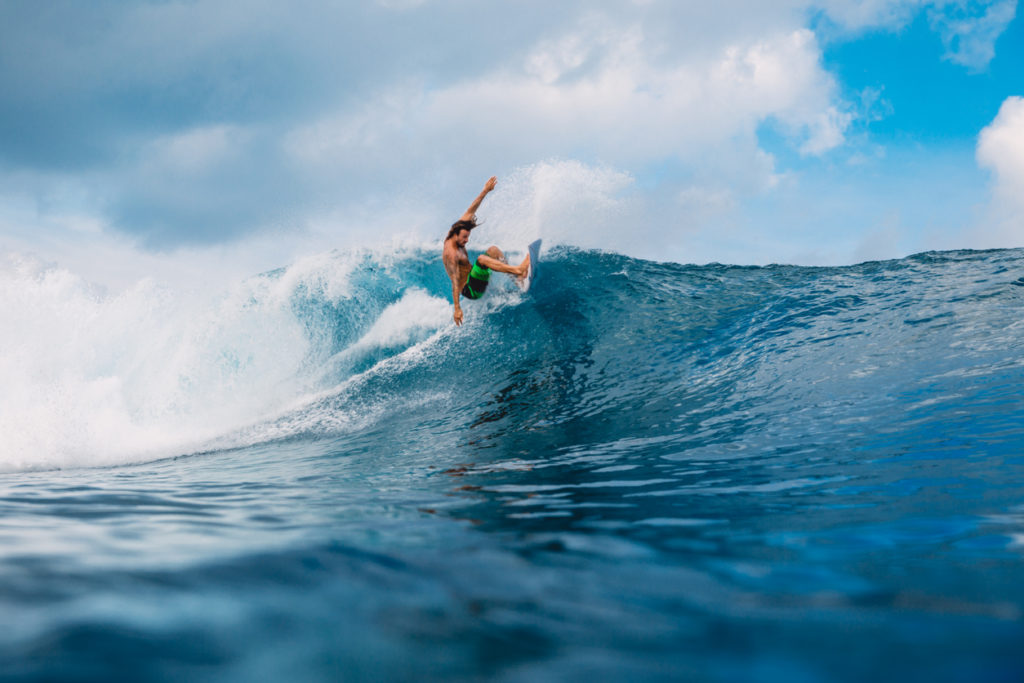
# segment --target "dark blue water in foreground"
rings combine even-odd
[[[934,253],[844,268],[678,266],[590,252],[549,252],[537,293],[521,299],[511,291],[492,292],[492,304],[466,305],[468,324],[353,353],[345,352],[411,286],[445,298],[448,282],[433,252],[386,264],[366,262],[349,297],[325,302],[299,289],[292,304],[313,337],[337,354],[322,395],[257,429],[258,443],[129,466],[0,474],[0,680],[11,681],[187,680],[192,681],[371,680],[1024,681],[1024,251]]]

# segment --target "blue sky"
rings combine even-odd
[[[644,0],[478,2],[474,0],[367,0],[360,2],[225,0],[139,2],[54,0],[43,3],[0,0],[0,249],[65,262],[90,271],[144,269],[182,254],[210,269],[228,259],[243,268],[271,267],[298,254],[327,248],[437,240],[492,173],[500,176],[498,189],[484,206],[480,239],[514,246],[533,237],[679,262],[840,264],[936,249],[1024,246],[1024,28],[1015,0],[726,0],[720,3]]]

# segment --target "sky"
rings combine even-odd
[[[0,253],[64,264],[97,280],[128,281],[140,274],[212,271],[256,272],[320,250],[437,242],[493,174],[499,187],[484,203],[472,246],[518,246],[533,238],[682,263],[839,265],[940,249],[1021,247],[1024,243],[1024,30],[1015,0],[560,0],[293,0],[287,3],[264,0],[0,0]]]

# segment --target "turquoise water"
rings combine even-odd
[[[1024,251],[945,252],[841,268],[686,266],[639,261],[612,254],[558,249],[548,252],[536,291],[525,297],[497,279],[483,302],[466,304],[466,326],[449,326],[448,281],[433,251],[388,258],[338,254],[257,277],[186,317],[208,321],[191,331],[148,290],[128,301],[88,298],[97,311],[53,358],[38,345],[10,346],[8,404],[8,441],[0,487],[0,680],[188,680],[192,681],[385,680],[1015,681],[1024,679],[1024,393]],[[52,286],[52,275],[21,272],[6,281],[33,312],[7,305],[50,334],[40,321],[81,292]],[[111,328],[131,337],[117,355],[98,352]]]

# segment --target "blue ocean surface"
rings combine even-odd
[[[528,296],[497,276],[485,300],[465,303],[466,325],[452,326],[448,282],[436,251],[328,253],[251,279],[231,290],[185,303],[151,284],[115,296],[95,291],[65,272],[16,264],[3,271],[0,425],[0,681],[286,681],[473,680],[520,681],[1021,681],[1024,671],[1024,251],[944,252],[838,268],[690,266],[637,260],[610,253],[557,248],[545,252],[542,275]]]

